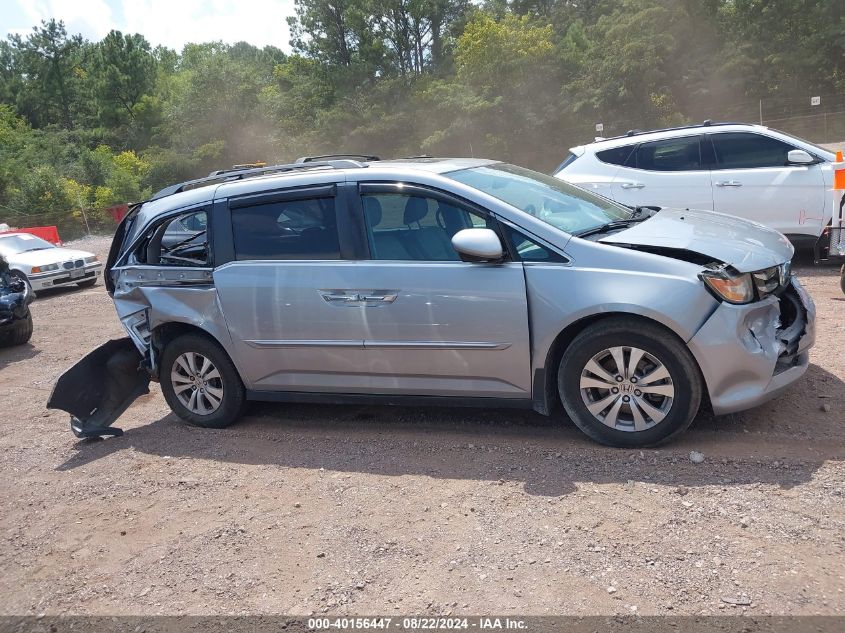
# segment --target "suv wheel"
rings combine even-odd
[[[558,388],[565,410],[574,423],[587,435],[600,443],[620,447],[641,447],[657,445],[684,431],[692,422],[699,408],[702,392],[700,373],[688,349],[671,334],[654,324],[615,317],[606,319],[583,330],[563,353],[558,372]]]
[[[221,428],[231,425],[241,416],[245,403],[245,393],[243,384],[233,363],[225,352],[217,343],[202,335],[186,334],[171,341],[164,349],[160,371],[162,391],[169,406],[179,417],[192,424],[208,428]]]

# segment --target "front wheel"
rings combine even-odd
[[[241,416],[245,403],[245,389],[234,364],[222,348],[208,337],[197,334],[185,334],[168,343],[162,355],[160,374],[162,391],[169,406],[179,417],[192,424],[208,428],[221,428],[231,425]]]
[[[0,347],[4,347],[22,345],[29,341],[33,333],[33,323],[31,313],[28,312],[26,317],[11,324],[0,330]]]
[[[657,445],[684,431],[692,422],[699,408],[702,395],[702,381],[696,364],[686,346],[673,335],[657,325],[632,318],[613,317],[601,321],[587,328],[577,335],[563,355],[558,372],[558,388],[563,405],[570,418],[588,436],[603,444],[619,447],[643,447]]]

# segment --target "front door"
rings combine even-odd
[[[710,134],[715,151],[716,161],[712,175],[715,211],[737,216],[758,222],[791,236],[804,235],[815,237],[820,235],[823,224],[826,192],[823,175],[818,165],[789,165],[787,158],[788,151],[796,148],[778,139],[754,133],[738,132]]]
[[[495,220],[479,210],[471,209],[438,192],[409,185],[362,184],[361,201],[372,259],[357,264],[358,283],[347,290],[364,298],[363,292],[371,292],[374,299],[362,308],[364,323],[365,370],[373,392],[417,395],[528,398],[531,392],[527,299],[522,263],[512,262],[493,264],[463,262],[451,246],[451,235],[464,228],[495,226]]]

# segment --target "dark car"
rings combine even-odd
[[[11,274],[6,260],[0,255],[0,348],[15,345],[22,345],[30,340],[33,330],[33,325],[29,305],[33,297],[25,281]]]

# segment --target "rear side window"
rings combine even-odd
[[[741,169],[748,168],[781,167],[788,164],[787,153],[795,147],[784,142],[770,137],[749,133],[723,133],[711,135],[716,155],[716,169]]]
[[[232,209],[231,214],[235,256],[237,260],[313,260],[340,259],[340,253],[334,197],[279,201]]]
[[[637,148],[636,165],[638,169],[653,171],[689,171],[701,169],[701,161],[699,136],[669,139],[644,143]]]
[[[635,147],[635,145],[630,145],[604,150],[596,153],[596,157],[604,163],[623,166],[634,166],[632,160]]]

